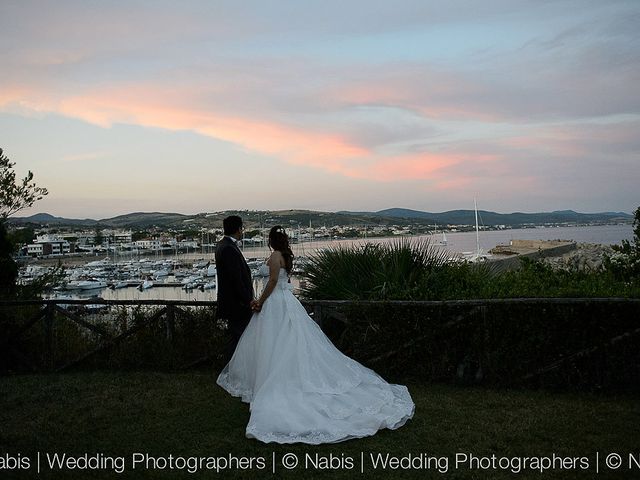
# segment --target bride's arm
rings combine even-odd
[[[278,280],[280,267],[282,256],[280,252],[274,251],[269,259],[268,263],[269,267],[269,279],[260,297],[257,301],[257,306],[259,310],[265,301],[270,295],[273,291],[277,284]]]

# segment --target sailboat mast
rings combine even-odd
[[[474,197],[475,222],[476,230],[477,255],[480,256],[479,235],[478,216],[476,199]]]

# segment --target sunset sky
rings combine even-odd
[[[102,218],[137,211],[193,213],[231,209],[377,210],[392,207],[437,211],[473,208],[474,196],[482,209],[501,212],[573,209],[581,212],[633,211],[640,203],[640,0],[594,0],[376,1],[372,0],[272,1],[47,1],[1,0],[0,5],[0,146],[14,163],[19,176],[33,170],[37,183],[49,189],[49,196],[21,215],[43,212],[74,218]]]

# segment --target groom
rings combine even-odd
[[[243,234],[243,222],[239,216],[229,216],[223,220],[224,237],[217,245],[215,255],[218,280],[217,286],[218,318],[228,321],[228,339],[225,357],[226,364],[231,359],[240,338],[251,318],[254,294],[250,270],[237,244]]]

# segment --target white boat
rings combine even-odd
[[[202,277],[198,275],[192,275],[183,279],[181,282],[182,285],[195,284],[196,284],[201,281],[202,281]]]
[[[214,282],[207,282],[209,283],[205,283],[202,287],[201,286],[202,290],[206,290],[215,289],[216,287],[216,283]]]
[[[129,283],[125,281],[119,281],[121,282],[117,282],[114,286],[114,290],[115,289],[127,288],[129,285]]]
[[[150,288],[153,287],[153,282],[149,280],[145,280],[140,284],[139,289],[141,290],[145,290]]]
[[[215,265],[209,265],[207,269],[206,276],[209,277],[215,277],[217,273]]]
[[[154,272],[153,275],[156,279],[163,277],[167,277],[168,276],[170,272],[167,270],[158,270]]]
[[[99,289],[107,287],[107,283],[103,281],[91,280],[83,280],[85,281],[81,281],[77,282],[76,286],[78,289],[85,290]]]
[[[269,277],[270,273],[269,272],[269,268],[260,268],[264,265],[264,261],[260,267],[255,267],[251,268],[252,277]]]
[[[248,265],[250,269],[256,269],[263,265],[265,262],[265,260],[262,260],[254,258],[251,258],[247,260],[247,267]]]
[[[488,261],[491,257],[491,256],[492,255],[481,252],[480,253],[474,252],[463,252],[463,256],[465,261],[473,263],[479,263]]]
[[[105,258],[104,260],[101,260],[89,262],[84,267],[91,268],[103,267],[111,264],[111,262],[109,258]]]
[[[306,266],[311,263],[311,261],[308,257],[302,256],[294,258],[292,273],[296,274],[303,274]]]
[[[491,258],[491,255],[483,252],[480,247],[479,240],[479,229],[478,218],[477,203],[475,198],[474,201],[475,220],[476,236],[476,252],[463,252],[463,256],[465,260],[469,262],[474,263],[484,262]]]
[[[447,239],[446,234],[443,229],[442,235],[442,239],[438,241],[435,241],[434,244],[437,245],[446,246],[447,244]],[[437,227],[438,226],[434,225],[434,231],[433,235],[435,236],[437,233]]]

